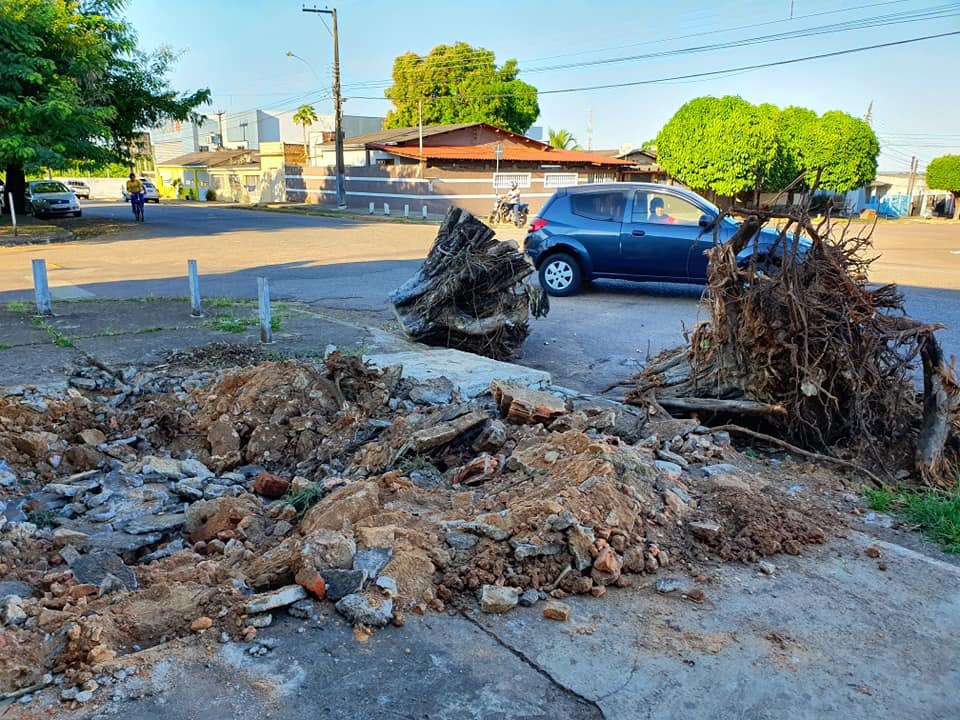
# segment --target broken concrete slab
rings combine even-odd
[[[402,377],[417,381],[435,381],[440,378],[448,379],[462,399],[476,398],[488,392],[492,380],[503,380],[522,387],[542,389],[550,385],[551,378],[549,373],[506,362],[498,361],[454,349],[434,348],[416,351],[365,355],[364,360],[380,368],[401,365],[403,369]]]

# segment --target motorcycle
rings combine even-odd
[[[516,215],[514,213],[514,209],[511,203],[507,201],[505,196],[498,196],[495,200],[493,209],[488,218],[489,224],[494,224],[515,223],[517,227],[522,227],[526,225],[529,211],[528,204],[524,203],[518,203]]]

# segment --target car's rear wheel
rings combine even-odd
[[[548,257],[539,268],[539,278],[541,286],[551,295],[561,297],[574,295],[580,290],[582,282],[582,272],[578,260],[566,253],[556,253]]]

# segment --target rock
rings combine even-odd
[[[151,533],[156,533],[165,534],[173,532],[185,526],[187,521],[187,517],[185,513],[175,513],[164,515],[151,515],[140,518],[136,518],[126,523],[123,529],[130,534],[141,535]]]
[[[32,588],[27,583],[18,581],[0,581],[0,600],[12,595],[25,599],[31,597],[33,594]]]
[[[353,559],[352,569],[362,571],[365,573],[367,579],[371,580],[376,578],[387,564],[392,557],[393,551],[392,547],[385,547],[383,548],[373,548],[358,551],[354,554]]]
[[[592,550],[596,537],[591,529],[581,525],[577,525],[569,530],[567,540],[571,553],[574,557],[575,565],[577,570],[583,571],[591,567],[593,563]]]
[[[202,480],[215,476],[214,473],[201,462],[193,458],[180,461],[180,468],[181,472],[189,477],[198,478]]]
[[[248,617],[247,624],[256,628],[261,629],[269,627],[273,621],[273,615],[270,613],[263,613]]]
[[[528,589],[521,594],[518,601],[521,606],[530,607],[537,603],[540,599],[540,592],[535,589]]]
[[[670,461],[662,460],[655,460],[654,464],[667,479],[668,481],[673,482],[677,481],[682,475],[682,467],[678,464]]]
[[[113,661],[117,656],[117,652],[102,643],[93,647],[87,654],[87,663],[93,666],[99,665]]]
[[[300,554],[305,565],[319,570],[332,569],[352,569],[354,565],[354,556],[357,551],[353,538],[344,532],[320,529],[307,536],[301,548]],[[274,535],[278,530],[275,526]]]
[[[194,503],[186,509],[186,531],[189,535],[191,542],[208,542],[224,531],[234,531],[241,521],[249,517],[258,517],[262,510],[262,506],[258,498],[249,496],[234,498],[226,497]]]
[[[870,525],[874,525],[885,528],[892,528],[895,524],[895,519],[891,516],[886,514],[874,512],[868,512],[863,518],[864,524]]]
[[[706,465],[701,468],[702,475],[705,477],[714,477],[724,475],[736,475],[740,473],[740,469],[735,465],[728,463],[717,463],[719,464]]]
[[[655,584],[656,591],[663,594],[667,594],[682,589],[683,584],[678,578],[659,578]]]
[[[205,616],[201,616],[192,621],[190,628],[191,631],[197,633],[209,629],[213,626],[213,620],[209,617]]]
[[[764,574],[769,576],[774,575],[777,569],[776,565],[768,561],[762,560],[758,563],[759,570]]]
[[[622,566],[622,570],[631,573],[640,573],[644,571],[645,567],[645,555],[643,547],[638,545],[633,545],[626,548],[623,555]]]
[[[499,420],[494,419],[488,421],[474,441],[472,447],[477,452],[496,452],[501,449],[508,439],[507,431],[505,425]]]
[[[544,618],[559,621],[565,621],[569,620],[571,613],[571,609],[569,605],[556,600],[550,600],[545,605],[542,612]]]
[[[326,569],[321,571],[326,589],[326,595],[330,600],[337,601],[348,595],[360,592],[367,578],[366,573],[362,570]]]
[[[296,602],[287,607],[287,613],[294,618],[303,619],[308,619],[312,617],[315,611],[314,601],[310,599],[305,599]]]
[[[556,555],[563,551],[563,546],[554,543],[544,544],[519,543],[514,546],[514,555],[517,560],[522,560],[532,557]]]
[[[254,493],[273,499],[279,499],[286,493],[290,485],[290,481],[283,477],[263,470],[254,481],[252,489]]]
[[[202,486],[202,482],[195,478],[187,478],[175,484],[173,490],[180,498],[191,503],[204,499],[204,491]]]
[[[304,568],[299,570],[295,576],[295,582],[317,598],[321,600],[325,598],[327,594],[325,581],[320,572],[312,568]]]
[[[373,482],[356,482],[333,491],[307,511],[300,523],[301,532],[306,536],[320,529],[343,530],[345,522],[353,526],[359,520],[374,514],[380,510],[378,485]]]
[[[477,537],[468,533],[448,532],[446,536],[446,540],[447,544],[456,549],[465,550],[473,547],[480,541]]]
[[[489,613],[505,613],[517,605],[519,601],[519,592],[517,588],[513,587],[501,587],[490,585],[483,585],[481,592],[480,607],[482,612]]]
[[[369,627],[384,627],[391,622],[393,613],[393,600],[378,593],[369,592],[364,594],[356,593],[345,596],[336,603],[335,607],[351,624]]]
[[[604,547],[599,553],[593,564],[593,568],[603,573],[615,574],[619,574],[621,568],[621,564],[614,551],[609,547]]]
[[[451,397],[455,389],[453,383],[445,377],[438,377],[438,378],[422,380],[412,387],[409,392],[409,399],[418,404],[435,405],[448,405],[451,401]]]
[[[360,527],[355,530],[356,545],[363,548],[378,547],[393,547],[396,536],[394,526],[390,525],[389,526],[373,527]],[[344,567],[351,567],[349,564]]]
[[[398,587],[395,579],[386,575],[380,575],[376,580],[375,584],[379,588],[389,597],[394,597],[398,595]]]
[[[100,551],[82,555],[70,566],[78,583],[95,585],[103,588],[107,578],[113,578],[121,589],[132,591],[138,589],[138,584],[135,574],[117,555],[111,552]],[[113,587],[113,582],[108,584]]]
[[[94,428],[82,430],[78,435],[81,441],[88,445],[96,446],[106,442],[106,436],[101,430]]]
[[[224,415],[208,427],[207,434],[207,441],[209,442],[211,455],[215,457],[223,457],[240,450],[241,439],[228,415]]]
[[[0,487],[12,487],[16,485],[18,481],[17,477],[8,466],[5,461],[0,460]]]
[[[662,448],[655,451],[655,455],[662,461],[673,463],[683,469],[689,468],[689,464],[683,456],[668,450]]]
[[[85,690],[77,693],[74,699],[76,702],[81,703],[89,702],[93,697],[93,691]]]
[[[881,553],[880,549],[876,546],[870,546],[864,550],[866,556],[875,559],[880,557]]]
[[[566,511],[559,512],[561,513],[548,515],[546,521],[549,528],[554,531],[561,532],[566,530],[578,524],[579,520],[572,512]]]
[[[452,530],[460,530],[478,535],[484,536],[496,541],[500,541],[508,539],[512,533],[498,526],[478,521],[468,521],[456,520],[441,523],[441,528],[447,531]]]
[[[683,597],[697,603],[701,603],[705,600],[705,595],[704,591],[700,588],[692,588],[684,593]]]
[[[27,615],[22,606],[22,601],[21,597],[12,594],[0,599],[0,625],[7,626],[19,625],[24,623],[27,619]]]
[[[245,605],[245,612],[249,615],[267,612],[277,608],[284,607],[307,597],[307,591],[300,585],[288,585],[280,589],[255,595],[248,598]]]
[[[705,542],[711,543],[717,540],[721,531],[721,527],[719,523],[709,520],[701,520],[688,523],[688,527],[693,536]]]
[[[53,532],[53,542],[55,547],[60,548],[73,544],[82,545],[89,539],[89,535],[82,532],[64,527],[58,527]]]
[[[185,475],[180,468],[180,461],[172,458],[164,458],[153,456],[147,456],[143,459],[142,472],[146,475],[155,474],[166,478],[178,480],[183,479]]]

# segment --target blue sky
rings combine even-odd
[[[696,2],[692,0],[666,2],[603,0],[590,3],[487,0],[481,3],[428,0],[337,0],[344,113],[382,116],[392,106],[383,98],[395,57],[409,50],[424,55],[437,45],[462,41],[494,51],[498,62],[517,58],[523,80],[548,93],[541,94],[539,126],[567,129],[586,147],[590,128],[593,149],[638,145],[652,137],[683,103],[697,96],[737,94],[751,102],[806,106],[820,113],[836,109],[862,117],[872,101],[872,124],[881,141],[880,170],[907,170],[914,154],[922,167],[934,156],[960,152],[960,89],[955,74],[960,55],[960,34],[784,65],[658,82],[651,81],[727,70],[960,31],[960,3],[931,0],[867,1],[788,0]],[[286,110],[310,101],[321,114],[331,112],[332,42],[329,17],[302,12],[302,2],[288,0],[131,0],[125,14],[137,31],[144,50],[167,44],[181,56],[170,77],[175,87],[184,91],[208,86],[214,95],[211,110],[239,111],[254,108]],[[596,85],[619,85],[608,89],[583,90]],[[778,39],[746,44],[773,35]]]

